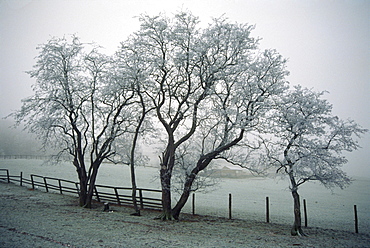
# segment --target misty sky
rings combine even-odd
[[[38,52],[36,48],[38,44],[44,43],[52,37],[74,34],[80,37],[82,42],[95,42],[104,47],[107,54],[112,54],[123,40],[131,33],[139,28],[139,22],[135,16],[145,13],[153,15],[163,12],[170,15],[180,10],[188,10],[199,17],[203,26],[210,22],[212,17],[218,17],[224,14],[233,22],[256,24],[253,36],[262,38],[260,48],[273,48],[289,59],[288,68],[291,74],[288,78],[291,84],[298,84],[321,91],[326,90],[331,93],[325,96],[334,106],[334,114],[344,119],[351,118],[366,128],[370,128],[369,98],[370,88],[370,0],[339,0],[335,1],[321,0],[189,0],[178,1],[174,0],[163,1],[149,0],[123,0],[119,1],[99,0],[80,1],[64,0],[0,0],[0,118],[21,107],[21,99],[32,94],[31,86],[34,82],[24,71],[31,70]],[[349,164],[344,168],[350,175],[363,175],[370,176],[370,164],[369,159],[370,135],[369,133],[359,142],[364,148],[349,155]]]

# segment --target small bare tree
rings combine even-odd
[[[120,148],[129,150],[129,152],[124,160],[127,160],[130,168],[132,191],[132,198],[135,211],[134,215],[140,216],[140,210],[137,201],[137,188],[135,168],[138,164],[138,157],[143,161],[143,156],[138,153],[139,138],[149,131],[153,131],[152,124],[150,118],[151,111],[154,109],[145,94],[146,84],[149,69],[147,63],[141,59],[141,55],[135,47],[135,43],[130,36],[126,41],[121,43],[121,47],[116,53],[116,58],[115,62],[116,66],[116,77],[123,82],[130,83],[135,93],[135,99],[136,103],[131,112],[132,117],[135,121],[132,125],[132,130],[130,133],[131,137],[128,141],[119,143],[125,148]],[[119,92],[122,91],[120,84],[116,84],[114,88]]]
[[[354,137],[358,137],[367,131],[351,120],[344,121],[332,115],[332,107],[322,96],[325,92],[317,92],[297,86],[277,99],[275,109],[267,116],[266,123],[266,131],[275,135],[266,144],[266,157],[271,164],[277,167],[277,172],[286,174],[290,182],[290,188],[294,202],[294,224],[291,231],[291,235],[304,235],[301,225],[300,198],[298,192],[298,188],[303,184],[310,181],[318,181],[328,188],[331,188],[336,186],[342,188],[349,184],[351,180],[341,168],[347,161],[342,152],[352,152],[360,147]]]

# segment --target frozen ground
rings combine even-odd
[[[252,178],[244,179],[224,179],[215,190],[206,194],[196,193],[196,214],[223,217],[228,217],[228,194],[232,193],[233,203],[233,218],[261,222],[265,221],[265,199],[267,195],[270,200],[270,223],[291,225],[293,220],[292,199],[288,187],[288,182],[271,179]],[[310,183],[302,186],[300,190],[301,198],[307,200],[308,218],[308,226],[354,232],[354,220],[353,205],[357,205],[360,233],[370,233],[370,179],[362,178],[357,178],[352,185],[343,190],[338,189],[331,191],[318,184]],[[0,168],[7,168],[12,175],[18,175],[22,170],[24,178],[32,174],[38,174],[44,176],[57,177],[77,181],[77,176],[73,166],[67,163],[59,165],[42,165],[42,161],[36,160],[0,160]],[[119,165],[105,164],[100,169],[97,184],[117,186],[130,186],[129,170],[127,166]],[[158,173],[157,169],[149,167],[138,167],[137,173],[138,186],[144,188],[159,188]],[[184,212],[191,213],[191,202],[189,201],[185,207]]]
[[[32,190],[12,184],[0,182],[0,247],[15,248],[22,247],[26,248],[31,247],[131,247],[298,247],[369,247],[370,239],[369,234],[356,234],[352,232],[310,227],[303,230],[310,236],[304,237],[294,237],[289,234],[290,225],[270,224],[248,220],[231,220],[209,216],[195,216],[184,214],[181,221],[169,221],[165,222],[154,219],[160,213],[151,211],[143,211],[140,217],[130,215],[132,208],[112,206],[113,212],[103,212],[103,204],[94,204],[93,209],[84,209],[76,205],[77,197],[44,192],[37,190]]]

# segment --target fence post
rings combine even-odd
[[[304,224],[306,228],[307,226],[307,210],[306,203],[306,199],[303,199],[304,214],[304,221],[305,219]]]
[[[357,209],[357,205],[354,205],[354,209],[355,223],[355,233],[358,233],[358,222]]]
[[[144,208],[143,198],[142,189],[138,189],[139,191],[140,203],[141,209],[145,209]]]
[[[79,183],[75,183],[76,188],[77,192],[77,195],[80,196]]]
[[[229,195],[229,219],[232,219],[232,196],[230,192]]]
[[[96,194],[97,200],[99,203],[100,201],[100,200],[98,192],[96,186],[94,186],[95,196]]]
[[[46,177],[43,177],[45,188],[46,192],[48,192],[48,187]]]
[[[23,172],[20,172],[20,186],[22,186],[22,182]]]
[[[115,193],[118,205],[121,205],[118,192],[117,188],[114,188]]]
[[[10,171],[6,170],[7,176],[7,180],[9,184],[10,182],[10,177],[9,172]]]
[[[32,189],[35,189],[34,185],[33,174],[30,175],[31,179]]]
[[[192,215],[195,215],[195,193],[193,193],[192,196]]]
[[[60,192],[60,194],[64,194],[62,192],[61,180],[59,179],[58,179],[59,188]]]
[[[266,222],[269,223],[269,197],[266,197]]]

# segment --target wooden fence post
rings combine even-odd
[[[358,233],[358,220],[357,211],[357,207],[358,206],[354,205],[354,210],[355,224],[355,233]]]
[[[22,182],[23,172],[20,172],[20,186],[22,186]]]
[[[45,188],[46,192],[49,192],[48,189],[47,181],[45,177],[43,177]]]
[[[118,205],[121,205],[118,192],[117,188],[114,188],[115,193]]]
[[[34,185],[33,174],[30,175],[31,179],[32,189],[35,189]]]
[[[7,176],[7,182],[10,183],[10,177],[9,172],[10,171],[6,170]]]
[[[60,192],[60,194],[63,194],[62,189],[61,181],[62,180],[58,179],[59,188]]]
[[[269,223],[269,197],[266,197],[266,222]]]
[[[142,189],[138,189],[139,191],[140,205],[141,209],[144,209],[144,205],[143,198]]]
[[[192,196],[192,215],[195,215],[195,193],[193,193]]]
[[[304,214],[304,224],[306,228],[307,226],[307,210],[306,203],[306,199],[303,199]]]
[[[229,195],[229,219],[232,219],[232,196],[230,192]]]
[[[75,183],[76,188],[77,192],[77,195],[80,196],[79,183]]]
[[[94,186],[94,189],[96,197],[98,202],[100,202],[100,200],[98,192],[96,186]]]

